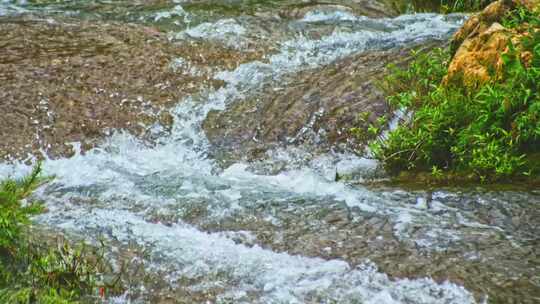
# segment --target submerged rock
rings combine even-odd
[[[223,151],[237,157],[248,154],[256,158],[260,153],[277,146],[294,145],[307,145],[322,152],[342,148],[356,148],[364,143],[354,142],[349,133],[350,128],[358,124],[357,115],[366,112],[370,113],[368,121],[364,121],[365,126],[390,112],[382,92],[377,85],[383,76],[388,63],[403,61],[410,50],[376,51],[354,56],[341,60],[322,68],[302,72],[287,77],[282,81],[291,84],[283,87],[270,86],[254,97],[234,103],[224,111],[214,111],[210,112],[203,125],[210,142]]]
[[[166,109],[176,104],[184,96],[196,92],[202,87],[215,87],[220,85],[219,81],[211,79],[208,64],[217,69],[233,68],[242,62],[259,58],[260,54],[237,51],[207,42],[194,42],[170,43],[165,35],[150,27],[130,24],[85,22],[70,20],[64,21],[26,17],[5,18],[0,24],[0,34],[2,41],[0,52],[0,109],[4,113],[0,125],[0,159],[25,159],[28,155],[69,156],[76,152],[70,143],[80,141],[83,152],[113,130],[126,130],[136,135],[145,136],[157,130],[166,131],[172,125],[173,119]]]

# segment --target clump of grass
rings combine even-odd
[[[20,180],[8,179],[0,182],[0,303],[27,304],[33,303],[56,304],[78,303],[85,298],[89,302],[96,302],[105,288],[119,291],[118,286],[105,286],[101,283],[100,277],[105,265],[102,252],[91,248],[83,244],[74,247],[69,245],[66,241],[57,241],[53,244],[35,239],[31,236],[37,231],[31,231],[31,224],[30,217],[43,211],[42,203],[28,200],[31,193],[44,182],[48,179],[41,176],[41,166],[37,165],[30,175]]]
[[[439,177],[445,173],[452,174],[459,173],[483,180],[497,180],[514,177],[533,176],[540,174],[540,165],[537,158],[540,153],[540,31],[533,24],[540,24],[540,20],[536,14],[524,14],[517,12],[505,22],[511,24],[519,24],[528,26],[528,33],[524,36],[519,50],[510,44],[510,51],[504,55],[503,79],[494,80],[476,88],[468,88],[461,85],[442,85],[442,79],[447,73],[450,55],[447,50],[437,49],[430,52],[413,54],[414,60],[405,68],[391,67],[391,72],[385,82],[390,104],[395,108],[404,109],[413,113],[412,118],[391,132],[386,139],[381,139],[372,144],[372,151],[390,173],[397,174],[404,171],[431,172]],[[523,53],[531,57],[526,64],[522,59]]]
[[[479,11],[496,0],[414,0],[410,1],[400,0],[389,0],[391,5],[400,13],[425,12],[432,12],[449,13],[464,12]]]

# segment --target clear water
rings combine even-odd
[[[220,290],[214,301],[223,303],[475,303],[472,292],[455,283],[435,281],[428,277],[391,279],[366,257],[361,263],[352,263],[341,257],[324,258],[311,254],[276,249],[257,236],[256,222],[268,224],[268,233],[277,236],[289,233],[283,219],[302,222],[307,205],[323,212],[335,204],[342,204],[350,211],[351,221],[370,215],[387,219],[391,228],[390,232],[399,242],[416,247],[427,255],[459,248],[473,234],[482,234],[487,238],[512,235],[504,226],[481,221],[476,213],[451,204],[460,195],[450,191],[435,192],[428,202],[425,192],[411,193],[396,189],[375,189],[334,181],[335,173],[360,175],[374,170],[376,162],[350,154],[331,154],[300,160],[295,148],[272,151],[269,161],[290,163],[277,174],[252,170],[254,164],[237,163],[223,170],[209,155],[209,144],[200,126],[209,110],[219,110],[256,92],[263,84],[278,83],[283,75],[326,65],[341,58],[362,52],[402,46],[433,39],[446,39],[463,21],[460,16],[443,16],[427,14],[402,16],[394,19],[373,19],[338,10],[333,12],[312,11],[300,19],[276,21],[285,34],[262,33],[256,19],[249,17],[229,17],[192,23],[199,18],[185,11],[180,0],[158,8],[139,6],[135,19],[160,25],[169,19],[171,42],[194,39],[211,41],[240,49],[254,41],[262,43],[270,37],[278,37],[264,60],[245,63],[230,71],[218,71],[213,77],[225,81],[225,86],[216,90],[201,89],[199,93],[182,100],[171,111],[175,118],[172,134],[159,139],[158,145],[149,146],[119,129],[98,148],[70,158],[44,161],[44,172],[55,176],[54,181],[42,188],[37,195],[46,201],[49,212],[36,218],[39,223],[93,241],[103,237],[121,246],[137,245],[150,251],[144,265],[149,272],[161,274],[169,286],[195,291]],[[89,8],[71,2],[38,6],[4,0],[0,5],[0,16],[18,14],[26,11],[83,12]],[[0,176],[19,176],[31,169],[22,164],[0,164]],[[314,39],[308,32],[321,27],[325,35]],[[190,64],[180,57],[178,65]],[[220,224],[225,223],[230,223],[231,230]]]

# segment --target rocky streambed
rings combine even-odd
[[[410,50],[444,45],[467,16],[424,14],[396,16],[385,3],[374,1],[334,1],[330,3],[287,1],[120,1],[112,3],[98,1],[4,2],[0,3],[0,106],[4,114],[0,124],[0,177],[25,174],[34,158],[44,158],[44,171],[57,177],[35,195],[46,202],[48,212],[36,218],[36,222],[56,232],[90,242],[105,241],[113,267],[127,262],[142,269],[124,280],[128,293],[110,302],[177,303],[535,303],[540,301],[539,219],[540,191],[526,186],[410,189],[357,183],[372,178],[384,178],[375,161],[356,154],[365,143],[349,140],[349,128],[357,124],[357,113],[368,112],[371,122],[381,116],[393,117],[378,86],[388,63],[404,63]]]

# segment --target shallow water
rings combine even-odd
[[[327,65],[339,59],[365,52],[415,45],[425,41],[447,39],[462,23],[464,17],[424,14],[378,19],[357,15],[354,10],[314,8],[298,18],[276,18],[272,14],[259,15],[266,10],[272,12],[273,5],[225,12],[217,9],[215,13],[193,9],[198,2],[179,1],[129,2],[81,1],[39,4],[4,1],[0,3],[0,15],[37,14],[37,18],[65,15],[75,18],[113,19],[149,24],[168,32],[171,43],[204,40],[238,49],[261,48],[265,53],[264,59],[240,64],[235,69],[216,71],[213,77],[226,83],[219,89],[200,88],[200,92],[180,101],[171,111],[174,121],[171,134],[158,136],[157,143],[151,145],[119,130],[96,149],[70,157],[44,161],[44,172],[55,176],[54,181],[41,188],[36,195],[46,202],[49,212],[36,218],[38,223],[91,242],[104,238],[111,243],[111,253],[120,252],[133,246],[144,249],[147,254],[139,256],[147,272],[164,281],[151,288],[142,282],[128,292],[124,299],[145,302],[170,297],[182,302],[248,303],[472,303],[486,301],[496,303],[535,303],[540,293],[538,247],[540,194],[537,190],[499,191],[480,189],[428,189],[417,191],[386,187],[370,187],[335,180],[336,173],[343,176],[368,177],[378,170],[376,162],[350,153],[312,154],[300,147],[291,146],[269,151],[263,161],[237,162],[226,168],[210,153],[211,147],[200,125],[210,110],[221,110],[238,101],[257,94],[262,86],[288,86],[282,80],[284,76]],[[19,176],[31,169],[22,164],[0,164],[0,176]],[[196,73],[185,58],[178,58],[172,67]]]

